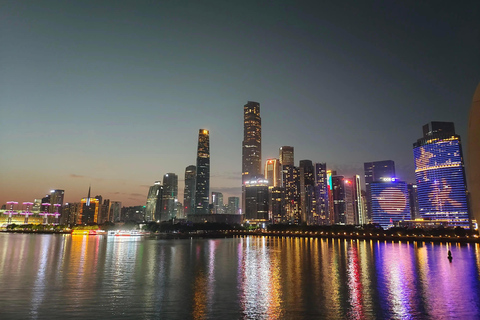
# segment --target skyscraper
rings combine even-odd
[[[460,136],[455,134],[454,124],[450,122],[431,122],[423,127],[423,137],[419,139],[414,143],[413,148],[415,164],[415,170],[419,208],[419,212],[423,219],[442,220],[446,220],[450,226],[470,227],[470,222],[469,211],[467,199],[467,192],[462,150]]]
[[[245,219],[251,224],[257,224],[269,221],[268,211],[269,213],[269,192],[268,188],[267,181],[262,179],[256,179],[258,180],[246,181],[245,184]]]
[[[302,223],[313,224],[313,216],[317,214],[315,214],[316,208],[315,203],[314,180],[315,182],[314,173],[314,169],[313,164],[311,160],[300,160],[299,165],[299,178],[300,190],[299,188],[301,220]]]
[[[184,211],[184,216],[186,217],[190,214],[194,214],[195,204],[195,186],[196,166],[194,165],[186,166],[185,173],[184,199],[183,203]]]
[[[109,216],[111,220],[109,221],[112,222],[118,222],[122,220],[121,214],[122,204],[120,201],[112,201],[110,207],[110,212]],[[160,220],[160,216],[156,216],[154,217],[156,221]]]
[[[223,194],[220,192],[212,192],[212,202],[213,214],[223,214],[223,208],[224,204],[223,199]]]
[[[479,83],[474,94],[470,111],[468,129],[468,157],[467,168],[471,208],[473,215],[472,215],[476,220],[477,224],[480,224],[480,150],[480,83]]]
[[[228,213],[231,214],[238,214],[239,212],[239,197],[228,197]]]
[[[156,221],[160,220],[161,213],[162,209],[163,187],[160,181],[155,181],[154,185],[150,187],[148,192],[146,205],[145,212],[145,219],[147,222],[152,221]]]
[[[410,204],[409,197],[406,183],[395,178],[381,178],[380,181],[375,181],[371,183],[372,207],[372,222],[378,224],[383,228],[386,229],[394,226],[395,222],[411,219]]]
[[[261,128],[260,105],[258,102],[248,101],[246,105],[244,105],[244,138],[242,144],[242,182],[244,185],[246,181],[254,180],[260,178],[262,174],[261,171]]]
[[[294,165],[294,147],[288,146],[281,146],[279,150],[279,159],[280,163],[282,166],[287,165]]]
[[[411,216],[411,219],[414,219],[421,218],[419,214],[418,201],[417,189],[417,185],[409,183],[408,185],[407,183],[407,188],[409,196],[409,200]]]
[[[343,176],[337,175],[332,177],[332,187],[333,185],[332,194],[333,198],[334,220],[335,224],[356,224],[355,211],[355,187],[354,180],[346,178]]]
[[[205,129],[200,129],[199,132],[197,154],[196,172],[195,193],[195,214],[209,214],[209,197],[210,163],[209,140],[209,131]]]
[[[395,177],[395,166],[394,161],[390,160],[383,160],[385,161],[365,162],[364,165],[365,179],[367,204],[366,205],[367,211],[365,215],[365,222],[371,221],[371,200],[370,183],[377,181],[381,181],[381,178],[388,177]]]
[[[328,191],[327,174],[326,163],[316,163],[314,176],[315,180],[314,184],[315,194],[315,201],[316,207],[314,219],[314,224],[325,225],[323,224],[328,224]]]
[[[177,206],[176,202],[178,201],[178,176],[174,173],[166,173],[163,178],[163,191],[162,204],[163,208],[160,221],[167,221],[176,218]]]

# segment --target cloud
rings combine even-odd
[[[81,175],[73,174],[68,175],[72,178],[85,178],[85,176]]]

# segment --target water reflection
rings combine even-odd
[[[465,319],[478,318],[480,313],[480,244],[452,245],[426,243],[358,241],[334,239],[254,237],[208,240],[150,240],[138,238],[111,238],[103,237],[0,234],[0,311],[9,318],[67,318],[76,319],[95,318],[116,319],[120,318],[215,319],[379,319],[431,319],[454,318]],[[451,264],[446,257],[449,248],[454,258]]]

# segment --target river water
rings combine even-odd
[[[12,234],[1,233],[0,238],[0,319],[450,319],[480,319],[480,244],[455,245],[406,242],[363,241],[332,239],[253,237],[219,239],[160,240],[126,237]],[[454,256],[451,264],[446,257],[449,248]]]

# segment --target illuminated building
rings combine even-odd
[[[283,165],[282,168],[283,185],[285,190],[285,210],[286,220],[292,223],[297,224],[301,221],[300,202],[300,188],[299,169],[292,165]]]
[[[417,189],[419,208],[419,212],[422,218],[434,220],[438,219],[450,221],[450,226],[459,226],[468,228],[470,225],[469,211],[467,199],[467,192],[460,136],[455,134],[454,124],[451,122],[431,122],[423,127],[423,138],[418,139],[413,146],[415,165],[415,170]]]
[[[357,175],[353,177],[352,181],[354,185],[353,186],[353,190],[354,194],[353,195],[354,207],[355,215],[355,219],[354,223],[357,225],[362,225],[366,223],[365,218],[365,214],[363,200],[361,186],[360,177],[361,176]]]
[[[66,203],[64,207],[64,210],[62,216],[63,219],[62,224],[71,226],[72,225],[76,224],[77,220],[78,222],[78,217],[82,204],[77,202],[75,203]]]
[[[370,184],[376,181],[380,181],[381,178],[388,177],[395,177],[395,166],[394,161],[390,160],[385,160],[381,161],[369,162],[364,163],[365,180],[366,192],[366,197],[367,201],[366,205],[367,211],[365,215],[366,223],[371,219],[371,201]]]
[[[212,204],[213,214],[223,214],[223,208],[224,204],[223,199],[223,194],[220,192],[212,192]]]
[[[257,224],[263,222],[269,221],[269,198],[268,181],[261,179],[249,181],[245,181],[245,220],[250,224]]]
[[[354,201],[355,190],[354,183],[352,179],[348,179],[343,176],[337,175],[332,177],[332,184],[333,188],[332,191],[333,201],[334,217],[333,222],[336,224],[355,224],[355,199]]]
[[[78,216],[77,224],[94,224],[98,223],[98,215],[100,204],[98,199],[90,197],[90,192],[91,190],[89,186],[88,194],[87,198],[81,198],[81,204]]]
[[[102,224],[108,221],[110,221],[109,215],[110,211],[110,201],[109,199],[105,199],[104,198],[103,203],[101,206],[101,218],[99,218],[99,223],[103,223]]]
[[[264,176],[266,180],[268,180],[269,187],[270,186],[277,187],[281,186],[281,176],[280,163],[278,159],[267,159],[265,163],[264,172]]]
[[[174,173],[168,173],[163,176],[163,179],[162,209],[161,214],[160,221],[168,221],[172,219],[176,218],[177,209],[178,193],[178,176]]]
[[[285,189],[282,187],[271,187],[269,190],[269,207],[271,219],[273,224],[283,223],[287,222],[286,218],[285,205]]]
[[[110,212],[109,216],[110,222],[119,222],[122,220],[121,211],[122,207],[122,203],[119,201],[111,201],[110,208]],[[159,219],[161,217],[157,216],[159,217],[155,217],[155,220]]]
[[[228,214],[239,214],[239,197],[228,197]]]
[[[209,131],[205,129],[200,129],[199,132],[197,154],[196,172],[195,197],[195,214],[209,214],[209,203],[210,169],[209,135]]]
[[[378,224],[385,229],[392,227],[400,221],[411,219],[409,195],[408,196],[407,184],[394,178],[381,178],[380,181],[371,182],[372,210],[372,223]]]
[[[324,225],[329,224],[328,217],[328,181],[327,176],[326,163],[316,163],[315,166],[314,178],[315,202],[316,208],[315,213],[313,217],[313,224],[320,225]]]
[[[468,133],[468,155],[467,168],[471,210],[474,217],[479,225],[480,221],[480,145],[480,84],[479,82],[473,97],[469,116]]]
[[[334,224],[335,222],[334,199],[333,201],[333,184],[332,177],[338,174],[333,170],[327,170],[327,178],[328,198],[328,220],[329,224]]]
[[[50,191],[50,204],[51,204],[50,208],[50,212],[52,213],[56,210],[54,205],[56,204],[60,204],[59,211],[61,214],[64,200],[64,190],[55,189]]]
[[[260,105],[258,102],[248,101],[246,105],[244,105],[244,138],[242,144],[242,182],[244,185],[246,181],[257,179],[261,176],[261,128]]]
[[[407,188],[409,196],[409,202],[411,214],[411,219],[421,218],[419,214],[417,188],[416,184],[407,184]]]
[[[145,221],[149,222],[150,221],[159,221],[161,217],[162,208],[163,192],[163,187],[160,181],[155,181],[154,185],[150,187],[148,192],[146,205],[145,212]]]
[[[188,165],[185,170],[185,175],[184,198],[183,204],[184,212],[185,217],[190,214],[194,214],[195,202],[195,187],[196,165]]]
[[[313,216],[316,215],[315,210],[316,212],[314,185],[314,168],[311,160],[300,160],[299,165],[299,188],[300,206],[300,210],[301,222],[306,223],[310,225],[313,224]]]
[[[279,150],[279,159],[280,163],[283,167],[285,165],[289,165],[293,166],[294,164],[294,147],[288,146],[281,146]]]

